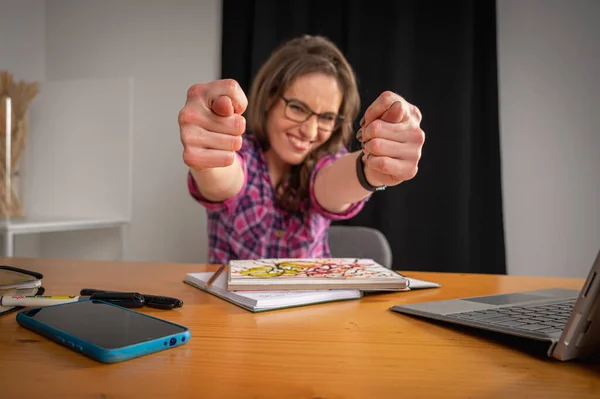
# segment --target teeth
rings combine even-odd
[[[305,141],[303,141],[293,136],[289,136],[291,142],[296,146],[304,150],[308,149],[309,145],[309,143]]]

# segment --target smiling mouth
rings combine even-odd
[[[299,139],[299,138],[290,134],[286,134],[293,148],[298,151],[305,151],[309,150],[312,143],[312,142]]]

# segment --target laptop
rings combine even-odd
[[[396,312],[510,335],[538,341],[548,343],[547,355],[562,361],[593,356],[600,353],[600,251],[599,251],[581,291],[558,288],[482,296],[392,306],[390,310]]]

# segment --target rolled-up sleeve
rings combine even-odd
[[[333,220],[344,220],[352,218],[360,212],[370,197],[369,196],[360,201],[352,203],[343,213],[337,213],[331,212],[322,207],[318,202],[315,195],[314,185],[317,174],[322,168],[332,163],[340,157],[346,154],[347,150],[344,149],[336,154],[326,156],[320,159],[315,166],[311,174],[309,188],[309,192],[311,203],[311,207],[317,212],[324,217]]]
[[[248,176],[246,163],[243,156],[236,152],[236,156],[237,156],[244,173],[244,182],[242,188],[237,195],[220,202],[213,202],[208,200],[202,195],[190,170],[188,173],[187,182],[189,193],[195,200],[208,209],[214,211],[224,211],[230,213],[234,212],[236,210],[239,200],[243,195],[246,189]]]

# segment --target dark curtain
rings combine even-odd
[[[375,227],[386,235],[393,249],[394,269],[484,273],[506,273],[501,188],[498,108],[495,1],[482,0],[464,1],[401,0],[385,1],[285,0],[223,0],[222,77],[235,78],[247,93],[252,78],[273,49],[283,41],[301,34],[320,34],[328,37],[341,48],[357,74],[361,96],[361,115],[383,90],[394,91],[419,107],[423,115],[422,127],[427,135],[417,178],[374,194],[361,213],[343,224]],[[353,142],[353,149],[358,149],[358,142]]]

